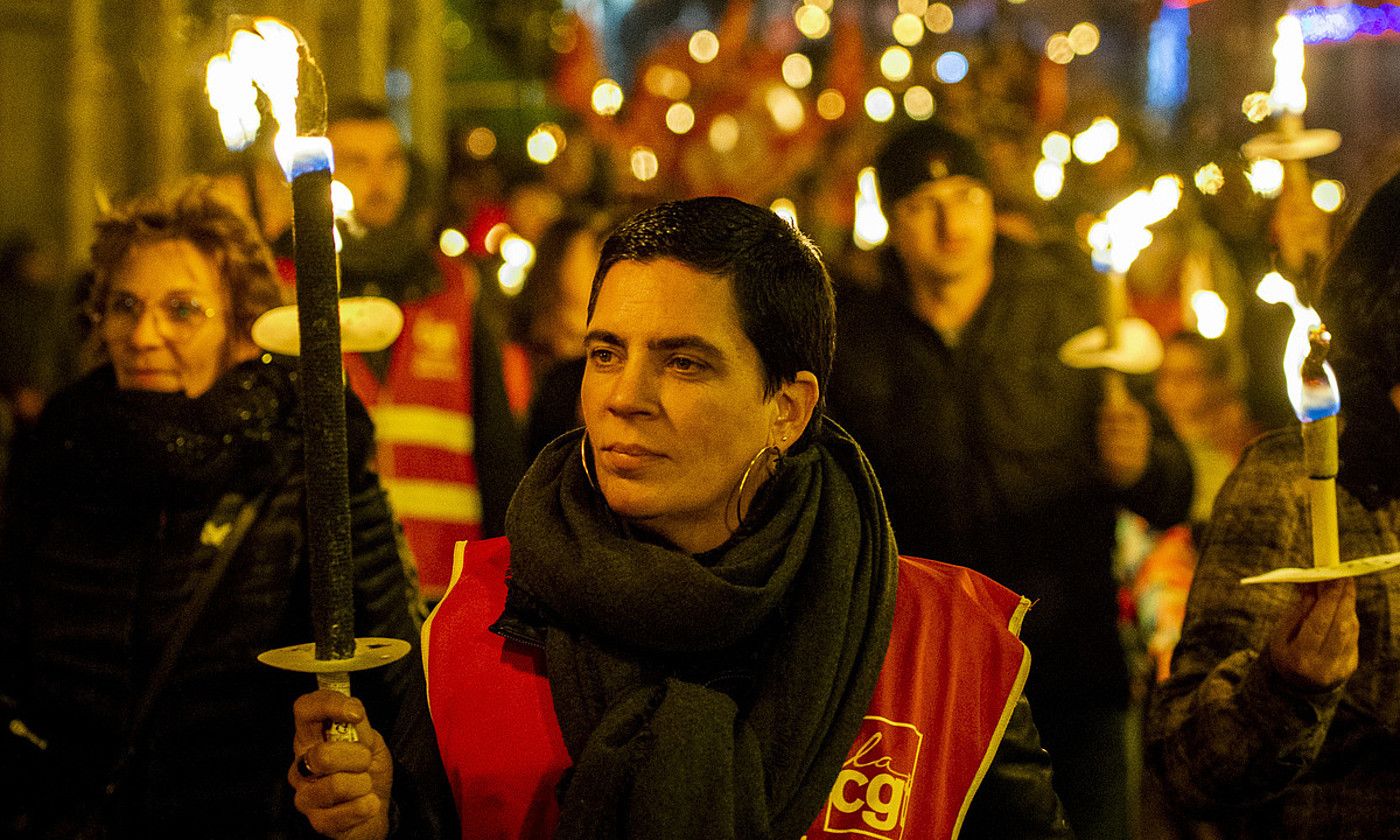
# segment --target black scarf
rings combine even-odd
[[[559,838],[799,838],[826,798],[861,724],[881,670],[893,619],[898,560],[879,486],[862,451],[843,431],[831,424],[814,445],[785,460],[753,505],[750,525],[722,546],[699,557],[630,537],[582,472],[578,431],[554,441],[537,459],[513,499],[506,524],[513,551],[507,619],[541,626],[555,711],[574,766],[561,789]]]

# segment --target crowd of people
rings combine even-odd
[[[797,224],[762,206],[775,196],[685,197],[622,190],[605,164],[513,179],[456,140],[441,203],[384,107],[341,102],[328,118],[338,177],[356,197],[340,256],[343,294],[386,296],[404,311],[404,331],[385,351],[345,354],[356,631],[409,641],[414,654],[355,679],[352,699],[256,664],[257,653],[311,637],[298,367],[252,343],[253,320],[288,299],[296,280],[287,192],[261,161],[159,187],[110,209],[96,228],[90,272],[73,286],[57,280],[39,243],[18,237],[0,246],[0,430],[5,438],[0,530],[0,702],[11,725],[0,759],[0,834],[34,838],[143,836],[173,827],[206,837],[654,837],[1105,838],[1400,836],[1387,756],[1399,749],[1390,575],[1301,586],[1239,586],[1241,577],[1312,561],[1297,424],[1284,417],[1279,321],[1241,287],[1275,251],[1274,263],[1319,297],[1343,397],[1339,515],[1343,560],[1399,551],[1400,339],[1399,177],[1378,190],[1331,256],[1325,222],[1290,197],[1256,211],[1252,238],[1188,201],[1128,277],[1131,305],[1158,330],[1166,351],[1156,373],[1127,375],[1065,365],[1059,348],[1102,322],[1104,285],[1074,234],[1082,194],[1055,208],[1026,201],[1028,128],[973,97],[932,121],[829,137],[831,170],[803,175]],[[873,162],[889,240],[871,254],[854,247],[829,181],[865,154]],[[1243,317],[1221,340],[1202,337],[1182,291],[1214,287]],[[1109,197],[1138,187],[1150,141],[1131,130],[1094,192]],[[536,243],[523,286],[496,283],[504,230]],[[356,728],[358,742],[325,741],[328,723]],[[465,231],[466,249],[438,247],[444,226]]]

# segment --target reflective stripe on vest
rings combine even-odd
[[[474,425],[471,417],[461,412],[423,405],[381,404],[369,409],[376,428],[377,439],[381,445],[412,445],[436,448],[459,454],[471,455],[474,451]]]
[[[395,514],[404,519],[413,518],[464,524],[474,524],[480,521],[481,513],[480,494],[475,486],[454,482],[425,479],[409,479],[384,476],[380,481],[388,493]],[[446,556],[439,561],[446,564]]]

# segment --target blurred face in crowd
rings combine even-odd
[[[1212,407],[1225,397],[1224,388],[1212,375],[1202,354],[1193,346],[1180,342],[1171,342],[1166,345],[1162,364],[1157,373],[1155,393],[1158,402],[1174,429],[1181,430],[1202,419]]]
[[[735,490],[754,455],[770,443],[785,446],[799,436],[807,420],[791,388],[817,388],[814,375],[802,372],[797,379],[809,385],[785,384],[774,396],[765,398],[762,362],[757,350],[742,330],[730,280],[698,271],[675,260],[663,258],[648,262],[622,261],[611,267],[601,286],[586,338],[587,364],[581,392],[582,412],[595,460],[598,485],[614,513],[690,552],[704,551],[722,544],[737,524]],[[759,482],[766,473],[754,470]]]
[[[349,188],[354,198],[355,218],[368,229],[381,229],[392,225],[398,218],[406,202],[410,174],[408,159],[396,126],[388,119],[361,120],[343,119],[330,124],[326,133],[333,147],[336,178]]]
[[[234,337],[230,327],[228,291],[214,262],[187,240],[166,240],[134,245],[112,277],[111,286],[99,309],[101,337],[113,362],[119,389],[185,393],[192,398],[204,394],[227,368],[258,354],[250,339]]]
[[[556,321],[552,340],[556,354],[562,358],[577,357],[582,349],[587,319],[587,308],[594,272],[599,256],[599,243],[592,231],[584,230],[574,236],[565,251],[559,273],[559,296],[557,308],[552,320]]]
[[[979,179],[958,175],[926,182],[913,192],[897,201],[893,207],[892,232],[893,245],[905,267],[915,278],[951,282],[989,269],[995,238],[994,208],[990,191]]]

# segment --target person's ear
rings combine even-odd
[[[815,374],[809,371],[799,371],[793,380],[782,384],[774,398],[777,410],[773,425],[774,443],[785,453],[801,437],[810,421],[820,398],[820,388]]]

